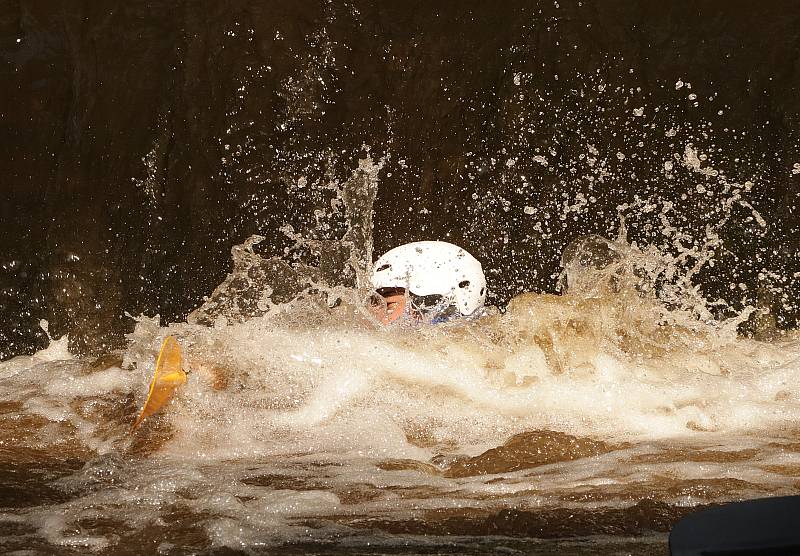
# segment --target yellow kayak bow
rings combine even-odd
[[[147,399],[131,429],[134,432],[146,418],[155,413],[169,401],[177,389],[187,381],[187,377],[182,365],[182,356],[180,347],[174,336],[167,336],[163,342],[158,357],[154,374],[149,386],[149,391]]]

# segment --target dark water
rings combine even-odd
[[[7,2],[0,7],[0,201],[0,552],[80,554],[305,553],[330,554],[641,554],[666,553],[666,535],[676,520],[699,507],[751,497],[797,493],[800,455],[797,430],[798,196],[800,192],[800,7],[788,2],[559,1],[502,3],[256,2]],[[507,311],[464,326],[386,331],[364,317],[356,285],[371,257],[404,241],[442,239],[462,245],[484,263],[492,303]],[[130,435],[160,341],[167,333],[177,336],[191,364],[224,369],[225,388],[195,373],[170,408]],[[582,236],[619,237],[611,246],[612,269],[562,266]]]
[[[492,302],[503,303],[519,291],[554,291],[560,253],[569,240],[584,233],[616,234],[618,205],[650,196],[673,201],[681,225],[693,235],[718,220],[713,202],[695,193],[682,202],[680,195],[697,187],[694,173],[664,180],[664,163],[692,142],[733,182],[755,184],[747,199],[769,223],[765,231],[740,208],[735,223],[720,231],[725,244],[718,264],[698,277],[711,298],[724,294],[735,303],[754,302],[760,285],[781,329],[795,324],[798,175],[792,173],[798,142],[798,7],[786,2],[567,2],[458,3],[378,2],[52,3],[6,2],[0,13],[2,173],[0,355],[7,357],[47,343],[37,321],[47,317],[56,336],[69,331],[74,349],[96,351],[118,344],[131,323],[123,312],[159,314],[168,321],[180,320],[221,281],[229,267],[229,248],[254,232],[268,237],[263,250],[271,255],[291,243],[277,229],[288,223],[307,236],[338,237],[342,221],[331,215],[329,182],[348,178],[367,144],[374,158],[386,157],[375,212],[376,252],[409,240],[450,239],[472,250],[488,270]],[[658,223],[641,222],[629,228],[631,238],[650,243],[660,238]],[[575,205],[578,193],[596,201],[560,220],[563,204]],[[585,164],[587,155],[598,160],[593,168]],[[728,285],[747,283],[747,293]],[[675,90],[679,80],[692,86]],[[545,155],[548,165],[532,160]]]

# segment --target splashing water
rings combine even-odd
[[[234,271],[187,322],[160,328],[157,318],[139,317],[126,351],[92,362],[70,357],[64,337],[38,353],[0,363],[0,460],[5,494],[0,520],[6,552],[27,547],[122,554],[142,550],[171,554],[227,548],[255,551],[278,546],[299,551],[309,547],[368,552],[374,547],[425,547],[441,534],[463,549],[471,535],[554,538],[592,537],[589,547],[602,552],[631,549],[623,540],[635,534],[634,549],[653,550],[673,521],[697,505],[745,497],[792,492],[800,464],[797,429],[800,338],[795,332],[769,343],[738,337],[735,328],[749,313],[716,321],[691,279],[708,256],[699,250],[668,253],[626,242],[624,230],[616,240],[586,235],[563,253],[562,296],[529,293],[516,296],[505,310],[474,321],[415,327],[380,327],[363,307],[371,248],[371,212],[380,166],[367,157],[339,192],[348,217],[348,230],[341,241],[311,242],[294,235],[297,250],[319,254],[315,264],[263,258],[254,251],[258,236],[233,249]],[[158,347],[168,333],[180,339],[190,380],[169,406],[131,437],[129,426],[143,400]],[[512,547],[516,541],[507,539],[490,545]],[[669,206],[659,213],[666,230]]]
[[[785,99],[752,96],[768,77],[749,79],[745,107],[731,110],[708,85],[672,76],[653,94],[666,69],[642,50],[641,79],[621,56],[605,56],[595,40],[580,44],[579,26],[609,29],[606,18],[542,4],[529,13],[436,12],[436,27],[419,26],[420,10],[374,10],[377,19],[347,3],[325,3],[318,12],[223,8],[200,18],[187,13],[158,23],[167,41],[174,26],[178,53],[153,64],[170,74],[163,89],[146,79],[159,114],[133,110],[152,129],[143,134],[115,116],[125,95],[103,97],[104,65],[91,58],[105,31],[86,20],[64,35],[77,58],[50,57],[76,89],[61,104],[20,97],[40,121],[49,110],[71,126],[46,152],[55,167],[30,156],[31,165],[61,176],[43,190],[88,196],[105,167],[125,169],[123,148],[141,149],[142,171],[130,178],[143,206],[122,203],[106,218],[118,262],[129,241],[148,246],[138,283],[95,298],[71,250],[41,285],[21,277],[20,308],[39,321],[24,297],[56,300],[66,314],[49,316],[55,330],[122,291],[175,292],[202,280],[179,280],[171,246],[185,245],[188,260],[220,243],[232,244],[232,272],[185,321],[162,327],[159,317],[139,316],[124,350],[93,360],[76,357],[43,320],[48,348],[0,363],[0,552],[84,554],[305,553],[654,553],[663,550],[671,523],[699,506],[735,499],[795,493],[800,470],[799,412],[800,334],[778,332],[777,318],[798,313],[794,232],[766,219],[775,189],[765,155],[795,180],[800,168],[765,141],[773,129],[735,128],[718,115],[751,109]],[[395,188],[376,243],[445,238],[470,248],[484,264],[496,309],[480,320],[427,326],[380,326],[365,307],[379,177]],[[174,334],[183,348],[189,379],[169,405],[132,435],[129,429],[146,396],[160,344]],[[243,235],[201,234],[203,223],[184,227],[177,221],[217,204],[231,205],[209,221]],[[151,140],[102,144],[114,130]],[[28,271],[18,254],[1,266],[15,276]],[[681,54],[702,69],[714,49]],[[219,38],[212,20],[240,11]],[[472,37],[458,31],[462,17],[481,24]],[[720,75],[717,86],[736,92],[736,76]],[[52,33],[42,32],[46,49],[58,53]],[[28,158],[24,131],[17,160]],[[107,135],[93,128],[110,115]],[[0,358],[21,352],[0,345]],[[701,38],[714,35],[700,19]]]
[[[294,148],[280,153],[284,182],[293,196],[313,200],[314,218],[279,228],[290,244],[280,256],[259,254],[259,245],[277,243],[256,234],[232,249],[233,271],[184,322],[161,328],[158,318],[139,317],[125,350],[93,361],[72,357],[63,337],[38,353],[0,363],[0,549],[71,552],[186,554],[220,549],[371,552],[415,550],[490,552],[558,540],[555,550],[652,553],[676,519],[699,505],[755,496],[793,493],[800,470],[800,441],[797,430],[800,336],[763,327],[771,342],[739,337],[737,327],[765,308],[708,297],[697,278],[724,259],[727,226],[743,215],[749,235],[764,234],[768,224],[746,197],[754,183],[730,178],[702,150],[709,129],[690,130],[637,96],[582,75],[598,103],[635,102],[628,115],[602,119],[583,93],[552,103],[553,92],[526,89],[526,72],[515,72],[508,127],[517,138],[496,152],[465,153],[464,164],[474,188],[469,238],[523,229],[529,253],[545,253],[578,222],[584,233],[618,227],[616,238],[581,235],[562,252],[561,296],[523,292],[481,320],[415,327],[379,325],[365,308],[372,251],[372,210],[385,164],[404,171],[415,164],[387,153],[376,163],[368,151],[345,182],[306,177],[300,158],[333,158],[332,147]],[[311,39],[321,55],[308,59],[306,72],[283,82],[280,95],[286,102],[285,126],[291,131],[328,101],[334,65],[324,28]],[[190,380],[167,407],[131,436],[130,426],[145,398],[158,349],[167,334],[179,338]],[[270,173],[261,167],[254,120],[244,129],[229,129],[220,141],[225,153],[220,177],[226,183],[267,181]],[[592,211],[636,176],[644,164],[658,169],[644,193],[617,204],[617,220]],[[147,177],[140,185],[152,205],[155,196],[157,142],[144,160]],[[529,289],[536,271],[514,262],[507,271]],[[255,192],[246,210],[273,220],[269,204]],[[560,147],[578,141],[584,155],[565,161]],[[705,211],[698,230],[685,217],[696,205]],[[559,185],[550,199],[536,185],[543,179]],[[255,81],[266,79],[270,67],[253,69]],[[659,195],[670,186],[687,190],[683,195]],[[518,211],[530,226],[511,225]],[[620,135],[622,143],[602,145],[602,139]],[[236,101],[247,101],[243,83]]]

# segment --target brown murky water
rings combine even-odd
[[[94,361],[71,357],[63,339],[33,357],[15,358],[0,365],[2,412],[0,456],[3,499],[0,517],[3,551],[31,549],[43,552],[122,554],[257,553],[456,554],[514,553],[665,554],[668,531],[676,520],[699,507],[740,499],[796,493],[800,484],[800,434],[796,426],[799,340],[791,335],[771,344],[740,338],[715,325],[700,325],[690,313],[671,312],[673,322],[639,328],[638,338],[621,332],[622,319],[638,319],[659,306],[638,295],[638,306],[619,292],[605,297],[525,295],[516,299],[507,312],[468,322],[386,329],[372,322],[355,306],[345,304],[333,309],[297,301],[286,311],[212,327],[184,324],[165,329],[142,317],[126,351]],[[131,435],[130,425],[142,400],[159,341],[166,333],[177,335],[189,362],[213,362],[214,373],[194,372],[171,404]]]
[[[260,4],[235,0],[200,9],[168,2],[87,4],[69,9],[21,2],[0,13],[0,68],[8,94],[0,97],[5,129],[0,269],[0,552],[21,554],[260,553],[379,554],[649,554],[666,552],[667,533],[675,520],[699,507],[737,499],[797,493],[800,477],[798,306],[797,135],[796,28],[790,7],[671,2],[632,8],[630,2],[512,3],[449,7],[307,2]],[[450,239],[474,252],[487,272],[491,301],[503,307],[478,321],[381,328],[363,310],[372,251],[419,239]],[[132,435],[129,428],[143,401],[157,349],[167,334],[177,337],[194,372],[171,404]]]

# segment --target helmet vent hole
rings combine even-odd
[[[391,268],[391,264],[384,264],[376,270],[376,272],[380,272],[388,269]]]
[[[459,283],[459,288],[465,288],[469,286],[470,285],[470,281],[468,280],[464,280]]]

